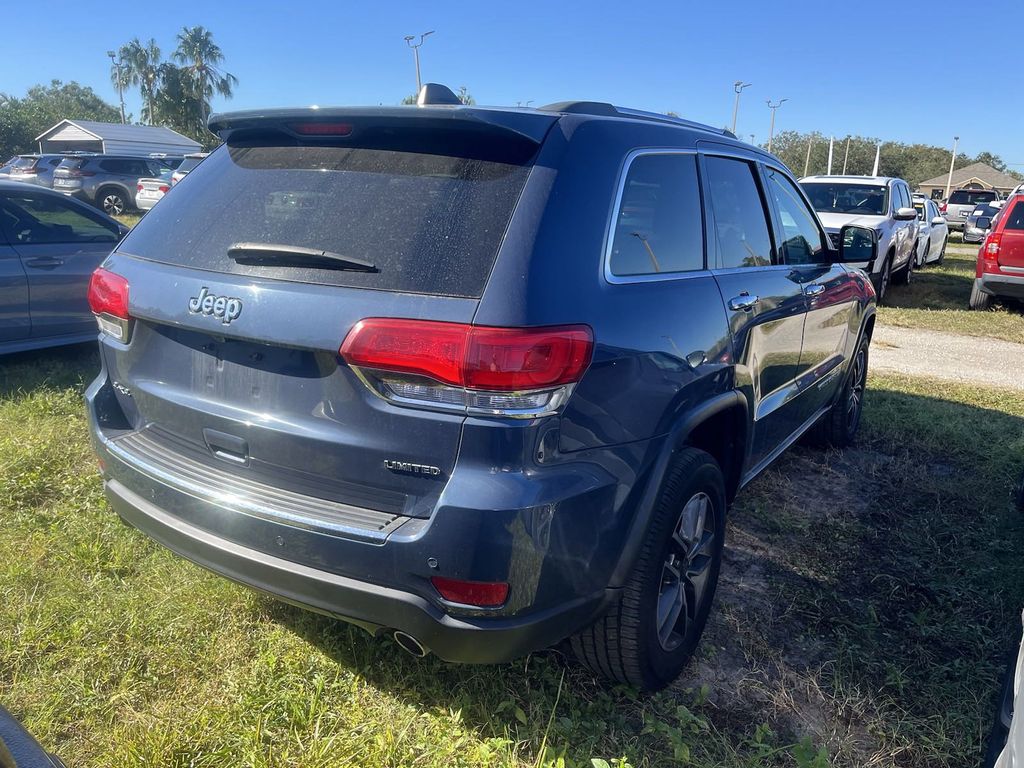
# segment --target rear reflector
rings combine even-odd
[[[386,371],[424,376],[444,384],[471,389],[504,392],[541,389],[577,382],[589,365],[593,345],[592,334],[588,326],[571,326],[515,329],[471,326],[464,324],[401,319],[371,318],[359,322],[347,335],[339,352],[350,365]]]
[[[442,598],[449,602],[478,607],[485,607],[492,608],[499,607],[505,603],[509,592],[509,584],[505,582],[479,582],[453,579],[437,576],[433,576],[431,582]]]
[[[313,122],[306,123],[294,123],[289,126],[297,134],[309,136],[349,136],[352,132],[352,125],[347,123]]]

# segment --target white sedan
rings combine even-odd
[[[916,247],[916,266],[920,267],[930,263],[942,264],[948,238],[948,225],[946,220],[939,211],[936,203],[931,199],[914,198],[913,204],[918,213],[918,231]]]
[[[151,209],[169,191],[171,184],[171,170],[167,170],[158,177],[138,179],[135,203],[137,208],[144,211]]]

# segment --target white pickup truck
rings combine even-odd
[[[878,302],[882,303],[892,279],[905,284],[910,282],[914,266],[918,234],[917,213],[912,202],[910,188],[904,180],[889,177],[853,176],[808,176],[799,181],[835,246],[842,226],[853,224],[874,229],[878,242],[877,257],[873,263],[855,264],[869,274],[875,287]]]

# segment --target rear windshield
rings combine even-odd
[[[182,173],[186,173],[192,170],[200,163],[203,158],[185,158],[176,166],[176,170]]]
[[[118,250],[154,261],[222,272],[297,281],[405,292],[480,297],[502,238],[529,171],[529,166],[446,155],[341,146],[274,146],[257,144],[246,146],[225,145],[208,157],[130,233]],[[371,262],[378,272],[342,271],[318,267],[240,264],[228,257],[228,249],[244,241],[324,250]]]
[[[60,163],[58,167],[72,169],[79,169],[88,161],[84,158],[64,158]]]
[[[18,168],[30,168],[34,167],[38,159],[35,157],[20,157],[14,162],[13,167]]]
[[[990,190],[956,190],[950,195],[949,204],[965,204],[975,205],[995,200],[997,196],[995,192]]]
[[[888,208],[887,189],[886,185],[864,185],[840,183],[808,182],[800,184],[817,212],[869,215],[884,215]]]

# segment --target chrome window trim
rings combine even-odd
[[[699,270],[643,274],[637,275],[617,275],[612,272],[610,263],[614,238],[615,225],[621,205],[625,185],[632,163],[639,157],[649,155],[688,155],[696,157],[700,152],[695,148],[652,147],[632,150],[625,157],[618,176],[616,192],[608,221],[606,224],[602,263],[602,272],[606,282],[615,285],[652,282],[661,282],[711,277],[711,271],[708,267],[708,245],[706,237],[705,206],[700,178],[700,171],[698,166],[698,190],[701,200],[701,234],[704,268]]]

